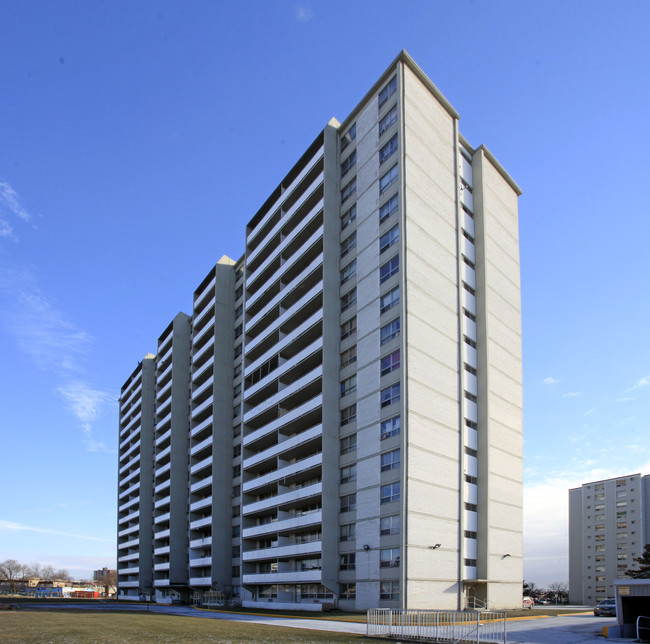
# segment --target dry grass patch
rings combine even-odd
[[[0,615],[0,638],[4,644],[158,644],[217,642],[224,644],[253,643],[260,644],[295,643],[299,644],[324,643],[359,644],[362,637],[356,635],[254,624],[222,620],[149,614],[115,613],[94,613],[83,611],[20,611],[3,611]]]

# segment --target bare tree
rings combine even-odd
[[[104,593],[107,598],[110,595],[111,591],[115,591],[117,584],[117,570],[109,570],[107,569],[103,572],[97,577],[96,581],[97,585],[100,585],[104,587]]]
[[[555,603],[563,603],[568,597],[568,584],[565,582],[555,582],[550,584],[548,590],[553,595],[555,599]]]
[[[12,592],[15,592],[18,585],[24,581],[25,571],[25,565],[14,559],[8,559],[0,563],[0,578],[9,583],[12,589]]]

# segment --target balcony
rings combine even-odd
[[[132,553],[134,554],[124,555],[119,557],[118,560],[120,563],[129,561],[138,560],[139,558],[139,553]]]
[[[212,416],[209,417],[202,421],[194,427],[192,428],[190,433],[190,437],[193,438],[207,428],[211,428],[212,422]]]
[[[199,558],[189,560],[189,567],[192,568],[211,566],[212,562],[212,557],[211,556],[207,557]]]
[[[121,512],[131,507],[139,504],[139,500],[140,500],[139,496],[119,506],[118,511]]]
[[[211,475],[191,485],[190,490],[191,492],[195,492],[202,489],[212,485],[213,479],[212,475]]]
[[[323,344],[323,340],[320,336],[319,338],[287,360],[245,391],[244,396],[245,401],[249,400],[253,395],[275,380],[280,378],[297,366],[301,362],[318,351],[322,350]],[[247,375],[250,370],[247,369]]]
[[[203,412],[211,407],[213,402],[211,395],[208,399],[193,409],[191,413],[191,419],[194,420]]]
[[[212,584],[212,580],[211,576],[205,576],[203,577],[190,577],[189,582],[189,586],[205,586],[210,587]]]
[[[162,466],[155,470],[155,478],[158,479],[171,469],[171,462],[167,462],[166,464]]]
[[[139,524],[138,524],[122,530],[118,532],[118,537],[121,537],[126,536],[130,534],[139,532],[139,528],[140,528]]]
[[[211,506],[213,500],[211,496],[202,499],[194,502],[190,504],[190,511],[195,511],[207,507]]]
[[[119,499],[122,499],[126,497],[140,489],[140,482],[138,481],[128,488],[119,494]]]
[[[136,580],[137,581],[118,581],[118,586],[120,589],[125,588],[138,588],[140,582]]]
[[[129,433],[127,437],[123,439],[120,443],[120,449],[123,449],[140,434],[140,426],[138,426],[133,432]]]
[[[157,390],[156,395],[157,404],[160,405],[163,401],[163,399],[166,399],[165,396],[167,394],[171,395],[171,389],[173,380],[170,378],[164,386]]]
[[[160,432],[164,430],[168,424],[171,425],[171,408],[166,416],[157,421],[155,427],[156,432]]]
[[[138,574],[139,572],[139,566],[135,566],[130,568],[125,568],[119,569],[119,574],[124,575],[134,574]]]
[[[139,421],[141,417],[141,409],[135,416],[128,421],[128,423],[120,433],[120,436],[131,432],[131,431]]]
[[[156,485],[154,489],[156,494],[157,494],[170,487],[170,483],[171,483],[170,479],[168,479],[164,481],[157,485]]]
[[[277,507],[292,505],[299,501],[307,499],[311,497],[320,496],[322,493],[322,483],[317,483],[312,485],[276,495],[272,497],[243,506],[242,513],[244,516],[252,514]]]
[[[249,319],[245,327],[246,333],[251,333],[254,327],[289,295],[316,270],[323,264],[323,253],[321,252],[308,266],[304,267],[298,275],[287,284],[283,286],[279,292],[264,305],[262,309]],[[312,246],[322,233],[319,229],[318,233],[311,236],[315,238],[311,243]],[[289,262],[282,266],[283,273],[289,268],[289,264],[294,262]],[[257,335],[260,331],[254,334]]]
[[[190,455],[193,456],[212,446],[213,436],[209,436],[195,445],[191,447],[190,451]]]
[[[292,532],[300,528],[309,526],[322,524],[322,512],[321,510],[297,517],[294,517],[266,524],[243,529],[242,536],[244,539],[248,539],[266,535],[284,532]]]
[[[197,388],[192,392],[191,397],[192,403],[203,393],[213,385],[214,381],[214,375],[211,375],[202,385]]]
[[[157,438],[156,439],[155,443],[156,447],[160,446],[162,444],[168,439],[171,437],[171,427],[163,433]]]
[[[170,547],[171,546],[168,545],[160,547],[154,549],[154,554],[159,556],[168,554],[170,551]]]
[[[250,457],[244,461],[242,466],[244,470],[250,469],[258,464],[281,455],[303,444],[313,440],[321,436],[322,432],[322,425],[319,424],[292,437],[278,443],[269,448]]]
[[[192,465],[190,469],[190,474],[194,475],[203,470],[207,468],[211,468],[213,461],[212,455],[211,455]]]
[[[322,577],[322,570],[312,570],[300,571],[296,571],[256,574],[243,574],[242,584],[255,584],[300,583],[319,582]]]
[[[160,531],[154,532],[154,539],[157,540],[162,540],[170,537],[170,530],[171,529],[167,528],[165,529]]]
[[[212,524],[213,516],[208,516],[203,518],[191,521],[189,526],[190,530],[195,530]]]
[[[313,542],[298,544],[293,544],[285,546],[254,550],[242,553],[242,561],[246,562],[250,562],[269,559],[273,559],[292,558],[314,553],[322,553],[322,541],[313,541]]]
[[[264,426],[252,432],[243,438],[243,445],[247,448],[262,438],[277,431],[295,421],[315,410],[319,409],[322,405],[322,394],[319,394],[310,400],[294,408],[282,416],[276,419]]]
[[[168,495],[163,498],[156,501],[155,500],[154,507],[156,509],[158,509],[167,505],[169,505],[170,501],[170,496]]]
[[[322,365],[319,366],[291,383],[283,387],[276,393],[270,396],[256,406],[247,411],[244,415],[244,424],[250,424],[250,422],[275,407],[279,407],[287,399],[305,388],[310,384],[318,380],[322,377],[323,369]]]
[[[170,519],[170,511],[159,516],[154,517],[154,524],[157,524],[168,523]]]
[[[120,456],[120,462],[124,461],[130,456],[138,450],[141,444],[141,440],[140,439],[135,443],[125,452]]]
[[[120,401],[120,408],[126,411],[127,407],[136,396],[141,392],[142,388],[142,382],[140,378],[136,387],[129,393],[127,398],[123,401]]]
[[[319,453],[299,461],[248,481],[243,484],[243,491],[247,492],[271,483],[310,469],[322,467],[322,453]]]
[[[214,355],[211,355],[204,364],[203,364],[197,369],[192,373],[192,382],[198,378],[209,369],[213,366],[214,362]]]
[[[170,562],[162,562],[164,563],[159,563],[154,565],[154,570],[157,571],[168,571],[170,566]]]
[[[249,234],[247,242],[249,245],[258,237],[259,233],[263,230],[265,225],[277,210],[285,199],[297,188],[300,183],[323,158],[323,148],[321,148],[301,171],[287,188],[283,190],[281,194],[273,205],[267,209],[267,212],[261,220]],[[268,237],[269,233],[264,237]]]
[[[205,318],[208,313],[214,313],[215,298],[216,297],[212,296],[206,306],[199,311],[195,311],[194,314],[193,329],[197,327]]]
[[[125,484],[130,480],[134,478],[140,474],[141,468],[138,466],[134,471],[130,473],[119,481],[120,488],[124,483]],[[131,468],[127,466],[131,464],[130,463],[119,469],[121,474]],[[139,458],[135,461],[139,463]]]
[[[199,548],[207,546],[212,545],[212,536],[191,540],[189,544],[190,548]]]
[[[126,550],[135,547],[139,547],[139,538],[138,538],[122,543],[118,543],[118,550]]]

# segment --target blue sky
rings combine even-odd
[[[0,450],[4,483],[0,503],[0,557],[53,564],[80,576],[115,561],[117,402],[120,386],[179,310],[190,312],[192,292],[221,255],[241,256],[245,224],[331,117],[344,118],[404,47],[461,114],[460,130],[472,145],[486,144],[521,186],[520,219],[524,353],[525,515],[525,577],[540,585],[567,580],[566,489],[587,480],[650,470],[648,403],[650,399],[650,349],[646,338],[650,308],[647,285],[650,220],[646,188],[650,171],[648,2],[557,1],[524,2],[249,1],[125,2],[25,0],[0,4]]]

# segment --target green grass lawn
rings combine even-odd
[[[67,610],[45,611],[45,610],[0,611],[0,639],[3,643],[38,644],[165,644],[190,642],[249,643],[324,643],[359,644],[363,638],[354,635],[261,625],[221,620],[161,615],[146,613],[95,613],[83,611],[76,612]]]

